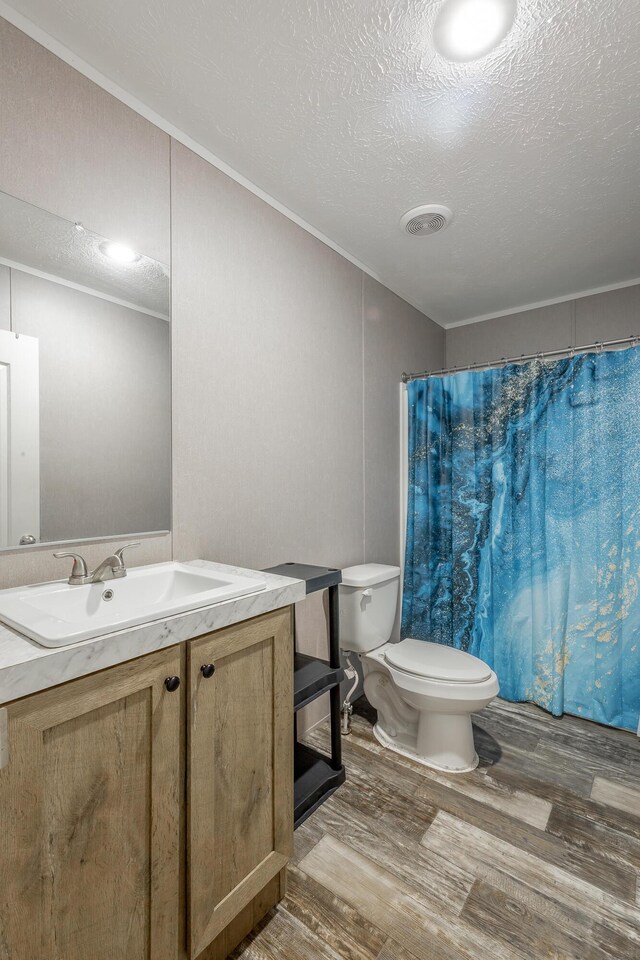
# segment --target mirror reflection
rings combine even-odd
[[[0,548],[168,530],[170,526],[170,279],[168,266],[130,248],[121,238],[110,239],[0,192]]]

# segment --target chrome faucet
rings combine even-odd
[[[74,562],[68,581],[69,585],[83,585],[125,577],[128,572],[122,555],[125,549],[140,546],[140,542],[133,542],[125,545],[117,550],[103,561],[92,571],[88,571],[86,562],[81,555],[69,552],[54,553],[55,558],[73,558]]]

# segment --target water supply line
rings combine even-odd
[[[349,652],[345,656],[347,666],[345,670],[345,679],[353,681],[352,685],[347,694],[342,706],[341,713],[341,732],[344,737],[351,733],[351,717],[353,710],[351,699],[359,683],[359,676],[357,671],[351,661]]]

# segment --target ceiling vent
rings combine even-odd
[[[412,236],[421,237],[432,235],[446,229],[453,220],[453,213],[449,208],[436,204],[428,204],[413,208],[404,214],[400,222],[401,229]]]

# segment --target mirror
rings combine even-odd
[[[168,531],[170,526],[171,360],[170,349],[170,273],[167,265],[13,197],[0,193],[0,550],[45,543]]]

